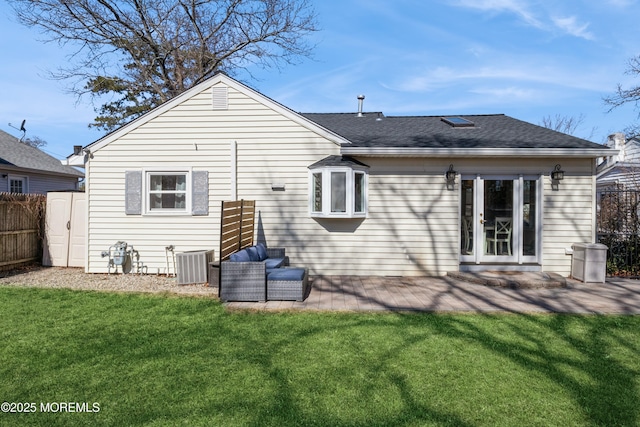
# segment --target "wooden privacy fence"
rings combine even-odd
[[[230,255],[242,249],[253,245],[255,214],[255,201],[240,200],[238,201],[223,201],[221,211],[220,255],[220,262],[228,259]]]
[[[42,252],[42,243],[44,216],[46,199],[46,195],[31,195],[0,193],[0,271],[11,269],[21,264],[39,260]]]

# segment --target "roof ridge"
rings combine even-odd
[[[505,113],[474,114],[445,114],[423,115],[386,115],[381,111],[363,111],[362,115],[381,114],[387,118],[430,118],[453,117],[486,117],[505,116]],[[298,112],[298,114],[305,115],[357,115],[357,112]]]

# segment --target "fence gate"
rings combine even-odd
[[[607,258],[607,275],[636,277],[640,275],[640,191],[634,190],[607,190],[598,192],[597,203],[597,240],[608,247]]]
[[[86,206],[86,194],[77,192],[49,192],[47,195],[43,265],[48,266],[75,267],[85,267]]]

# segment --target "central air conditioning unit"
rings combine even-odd
[[[189,251],[176,254],[176,265],[177,281],[178,285],[195,284],[203,284],[208,282],[208,278],[207,276],[209,263],[214,261],[214,250],[204,251],[206,250],[198,250],[194,251]]]

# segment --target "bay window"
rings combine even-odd
[[[367,197],[367,166],[359,162],[342,160],[338,162],[318,162],[310,167],[310,213],[312,217],[343,218],[366,217]]]

